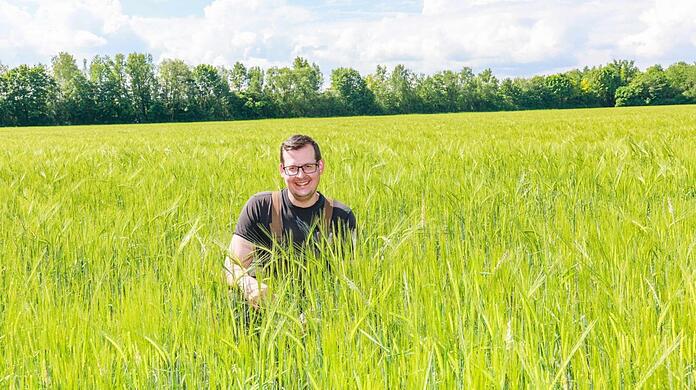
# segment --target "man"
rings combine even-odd
[[[319,238],[322,232],[328,235],[338,232],[354,232],[356,225],[355,217],[350,208],[340,202],[328,199],[316,190],[325,167],[318,144],[307,135],[293,135],[281,144],[279,171],[287,187],[278,192],[263,192],[250,197],[240,215],[225,262],[225,273],[228,284],[239,288],[252,307],[257,308],[267,294],[267,286],[255,278],[255,269],[251,266],[260,254],[260,249],[270,249],[275,242],[302,248]]]

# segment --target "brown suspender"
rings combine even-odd
[[[272,212],[270,226],[271,233],[273,238],[276,242],[280,242],[282,238],[282,233],[283,229],[281,213],[282,205],[281,191],[274,191],[271,198],[272,208]],[[324,221],[323,227],[327,232],[330,225],[333,212],[333,200],[329,198],[325,198],[324,209],[323,207]]]
[[[280,242],[282,237],[282,229],[283,231],[281,212],[282,205],[281,192],[279,191],[274,191],[272,194],[271,205],[272,203],[272,213],[270,227],[271,233],[273,238],[276,242]]]
[[[331,225],[331,221],[333,212],[333,200],[329,198],[325,198],[324,210],[324,228],[325,228],[327,232]]]

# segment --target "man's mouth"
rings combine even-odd
[[[295,180],[295,184],[300,187],[303,187],[309,184],[311,180],[307,179],[308,180],[296,181]]]

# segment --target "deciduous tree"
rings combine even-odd
[[[661,66],[656,65],[649,68],[644,72],[635,77],[629,85],[621,87],[617,90],[616,97],[616,106],[622,106],[645,105],[659,105],[683,103],[685,99],[677,89],[673,87]]]
[[[166,59],[160,65],[158,71],[158,78],[160,89],[160,97],[167,120],[172,121],[188,121],[197,119],[195,100],[196,94],[196,86],[192,72],[188,65],[181,60],[177,60]]]
[[[681,94],[684,98],[685,102],[696,103],[696,63],[692,64],[688,64],[685,62],[679,62],[672,65],[665,70],[665,75],[674,89],[681,92]]]
[[[93,86],[96,115],[96,123],[132,123],[134,120],[132,99],[127,86],[126,63],[125,56],[121,54],[116,54],[113,59],[107,56],[95,56],[90,63],[89,72],[90,81]]]
[[[59,95],[56,104],[56,118],[58,122],[68,124],[85,124],[94,123],[95,119],[95,109],[94,92],[91,84],[85,74],[78,67],[74,57],[68,53],[62,52],[52,58],[52,67],[53,77],[57,84],[59,89]]]
[[[217,69],[210,65],[202,64],[195,67],[192,72],[195,85],[195,98],[196,106],[201,118],[205,120],[221,120],[231,118],[230,108],[231,98],[231,93],[226,82],[221,76]]]
[[[375,97],[368,87],[365,79],[361,76],[357,70],[350,68],[338,68],[333,70],[331,77],[331,84],[330,91],[337,99],[336,104],[340,105],[338,112],[350,115],[363,115],[375,113]]]
[[[45,125],[54,123],[55,109],[54,103],[58,92],[58,86],[44,65],[31,66],[21,65],[15,68],[5,72],[0,76],[3,80],[2,84],[4,107],[5,124],[24,126],[29,125]]]
[[[323,81],[323,77],[319,68],[316,64],[310,64],[306,59],[299,57],[294,60],[292,68],[284,67],[283,68],[273,67],[267,70],[264,88],[265,92],[273,102],[277,113],[281,116],[290,117],[317,116],[314,107],[320,97],[320,91]]]
[[[154,119],[153,111],[155,108],[155,98],[157,94],[157,81],[155,75],[155,68],[151,54],[132,53],[127,56],[125,71],[127,76],[129,92],[133,108],[134,118],[136,122],[141,123]]]

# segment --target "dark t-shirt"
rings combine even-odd
[[[312,239],[316,240],[320,232],[315,226],[321,222],[323,208],[326,199],[320,192],[318,201],[313,205],[307,208],[298,207],[290,203],[287,188],[282,190],[281,195],[282,202],[281,213],[283,232],[283,241],[287,243],[290,238],[296,247],[301,248],[308,242],[308,235],[312,234]],[[272,244],[270,225],[272,218],[272,192],[261,192],[251,197],[244,206],[236,225],[235,234],[253,243],[258,247],[270,248]],[[356,219],[351,209],[343,203],[333,200],[333,212],[331,220],[331,230],[334,235],[339,232],[346,233],[354,231],[356,226]]]

